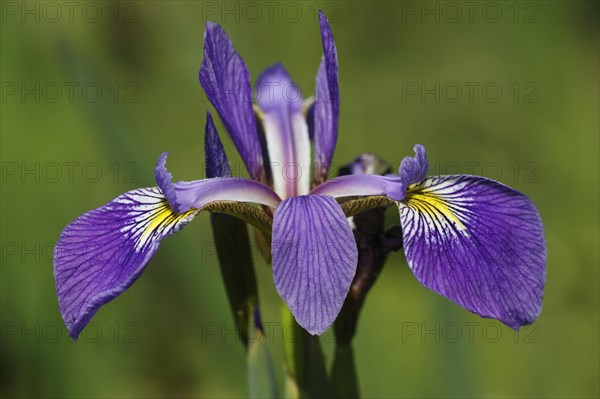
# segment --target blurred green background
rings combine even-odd
[[[599,68],[598,3],[590,1],[488,2],[321,2],[267,3],[176,1],[108,2],[1,2],[1,147],[2,169],[1,204],[1,397],[119,398],[130,397],[242,397],[246,395],[245,351],[235,338],[232,319],[217,264],[208,217],[200,217],[185,230],[166,241],[134,287],[101,310],[76,344],[69,340],[58,311],[51,260],[52,246],[64,226],[77,216],[132,188],[152,186],[154,163],[161,151],[170,151],[170,169],[178,179],[195,179],[204,175],[202,144],[205,110],[210,107],[197,81],[205,20],[222,23],[245,60],[254,79],[273,62],[282,61],[307,97],[311,95],[322,50],[315,10],[321,6],[329,16],[339,53],[341,103],[340,137],[334,161],[340,165],[362,152],[374,152],[396,165],[418,142],[426,145],[433,173],[472,173],[495,178],[531,196],[543,216],[548,246],[548,266],[544,308],[538,322],[517,334],[499,323],[477,317],[424,288],[414,279],[400,253],[392,255],[366,303],[354,346],[363,397],[599,397]],[[279,322],[279,302],[268,265],[256,254],[256,266],[265,322],[271,324],[270,344],[276,368],[280,370],[285,329]],[[329,361],[334,346],[330,331],[321,338]],[[241,170],[231,142],[225,141],[231,161]]]

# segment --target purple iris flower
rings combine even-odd
[[[540,313],[545,277],[546,251],[543,228],[538,211],[527,196],[488,178],[465,175],[427,177],[428,163],[423,145],[415,146],[415,157],[403,159],[397,174],[384,176],[365,174],[348,175],[326,180],[337,138],[339,106],[337,53],[331,30],[324,15],[320,12],[319,17],[324,54],[317,74],[316,99],[307,111],[297,93],[290,94],[291,80],[283,67],[276,65],[266,70],[258,80],[257,88],[262,93],[253,109],[248,69],[219,24],[207,23],[204,39],[204,58],[200,71],[200,82],[221,119],[249,171],[251,179],[228,177],[173,183],[166,167],[166,152],[159,157],[156,168],[156,187],[133,190],[119,196],[103,206],[82,215],[64,229],[55,247],[54,267],[60,311],[72,337],[76,338],[100,307],[126,290],[140,275],[156,251],[162,239],[178,231],[202,211],[221,212],[231,214],[262,228],[271,238],[273,276],[276,289],[302,327],[312,334],[322,334],[334,321],[340,310],[356,272],[358,253],[354,236],[347,217],[378,206],[398,206],[407,262],[417,279],[425,286],[479,315],[497,319],[514,328],[533,322]],[[208,169],[221,170],[226,159],[212,119],[208,113],[206,128]],[[291,179],[285,168],[292,164],[296,173]],[[281,169],[265,170],[267,165],[281,165]],[[313,179],[309,171],[312,163],[316,165]]]

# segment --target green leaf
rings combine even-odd
[[[268,340],[261,326],[258,314],[258,311],[255,307],[255,322],[249,324],[248,329],[250,339],[247,354],[247,370],[249,394],[250,398],[277,398],[277,387],[272,363],[268,345]]]
[[[300,394],[297,382],[296,381],[287,368],[284,367],[284,384],[283,399],[300,399]]]
[[[360,393],[358,383],[358,378],[355,367],[353,351],[350,345],[338,344],[336,345],[334,362],[332,367],[331,376],[331,382],[333,394],[333,398],[346,399],[356,399],[360,398]]]
[[[247,327],[252,320],[252,312],[258,302],[257,288],[247,227],[244,222],[232,216],[224,214],[211,214],[211,220],[216,250],[218,256],[221,273],[231,308],[239,337],[244,345],[248,346],[248,332]]]
[[[291,382],[295,383],[297,392],[301,398],[316,398],[329,397],[329,381],[328,381],[324,357],[318,336],[312,336],[297,323],[288,308],[282,302],[282,319],[287,333],[286,334],[284,345],[284,350],[287,368],[291,376]]]

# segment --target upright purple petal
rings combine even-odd
[[[407,188],[412,184],[418,183],[422,181],[426,178],[429,167],[425,147],[422,145],[418,144],[414,146],[415,157],[405,157],[402,161],[398,172],[404,184]]]
[[[205,153],[206,173],[208,178],[221,177],[227,177],[231,176],[231,173],[227,157],[213,121],[210,112],[207,112],[207,118],[205,130]]]
[[[273,224],[272,256],[273,260],[273,276],[276,289],[295,317],[298,323],[310,333],[319,335],[326,331],[336,318],[342,306],[356,271],[358,254],[352,230],[342,210],[332,197],[311,195],[291,198],[283,201],[275,212]]]
[[[127,192],[101,207],[86,213],[75,220],[64,229],[55,247],[53,260],[55,277],[60,310],[71,337],[75,339],[100,307],[110,301],[128,288],[139,276],[158,248],[160,241],[165,237],[178,231],[193,218],[196,212],[192,211],[181,214],[174,214],[159,188],[147,188]]]
[[[204,57],[199,74],[201,84],[205,91],[207,96],[217,111],[253,179],[260,180],[263,175],[263,163],[262,152],[253,111],[251,90],[249,80],[249,73],[244,62],[235,49],[228,36],[218,24],[207,22],[204,38]]]
[[[199,209],[214,201],[231,201],[256,203],[276,208],[281,199],[267,186],[257,181],[235,177],[223,178],[219,177],[187,182],[183,181],[172,183],[170,174],[166,168],[166,158],[169,153],[162,153],[158,160],[156,168],[156,180],[172,208],[178,213],[183,213],[193,209]]]
[[[303,99],[300,91],[281,64],[276,64],[263,72],[257,82],[257,101],[260,108],[272,174],[274,191],[282,198],[308,194],[310,187],[311,147],[306,120],[302,112]]]
[[[277,63],[263,71],[257,81],[257,103],[264,112],[271,112],[271,111],[290,114],[302,110],[303,102],[302,94],[298,87],[291,79],[288,73],[280,63]],[[287,116],[282,117],[287,119]]]
[[[338,123],[340,104],[338,81],[338,67],[337,52],[332,32],[326,17],[323,12],[319,10],[319,20],[324,54],[317,74],[316,95],[313,113],[314,117],[314,158],[316,165],[316,179],[317,183],[324,181],[329,170],[336,144],[338,132]]]
[[[546,247],[541,219],[537,209],[527,196],[495,181],[481,177],[461,175],[428,178],[408,191],[400,209],[400,220],[403,231],[404,249],[408,263],[416,277],[423,285],[448,298],[465,308],[484,317],[497,319],[514,329],[533,322],[541,312],[543,291],[545,283]]]

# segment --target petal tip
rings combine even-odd
[[[413,184],[419,183],[426,178],[429,167],[425,147],[420,144],[416,144],[413,148],[415,155],[414,157],[407,156],[402,160],[398,169],[398,173],[403,181],[405,188]]]
[[[172,176],[166,167],[168,152],[163,152],[158,158],[155,170],[155,178],[156,182],[160,189],[172,208],[175,212],[180,213],[187,211],[187,210],[180,209],[177,199],[175,188],[172,182]]]
[[[315,336],[319,336],[326,332],[330,326],[331,324],[323,328],[311,328],[302,326],[310,335]]]
[[[415,155],[426,155],[426,150],[423,144],[415,144],[413,148]]]
[[[320,9],[318,10],[319,22],[322,29],[328,29],[330,30],[328,19],[322,9]]]
[[[211,33],[216,30],[219,31],[223,31],[223,28],[217,23],[210,21],[206,21],[206,27],[205,34],[207,33]]]

